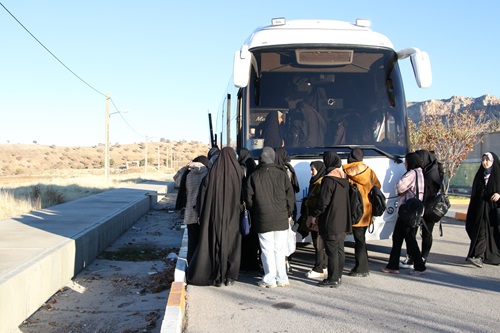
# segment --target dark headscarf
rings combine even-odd
[[[314,183],[325,174],[326,169],[325,165],[323,161],[313,161],[309,164],[312,166],[313,164],[316,170],[317,170],[317,174],[314,176],[312,176],[309,183],[312,185]]]
[[[323,160],[326,168],[325,174],[326,174],[330,173],[333,169],[340,168],[342,164],[341,165],[341,160],[337,153],[330,151],[329,152],[325,152],[323,156]]]
[[[276,147],[278,148],[275,148],[276,153],[275,158],[275,164],[284,167],[289,170],[290,170],[291,174],[291,179],[292,186],[295,192],[297,193],[301,190],[300,189],[299,183],[294,168],[291,164],[291,159],[288,154],[288,153],[285,148],[281,147]]]
[[[278,111],[274,110],[274,111],[269,112],[264,121],[257,127],[256,131],[257,136],[264,139],[264,145],[270,147],[282,147],[282,139],[281,130],[279,122],[279,115]]]
[[[408,170],[414,170],[412,169],[422,168],[422,162],[420,157],[417,153],[413,152],[406,154],[405,158],[405,162],[406,160],[408,166]]]
[[[354,148],[350,153],[347,160],[348,163],[359,162],[361,162],[363,159],[364,155],[363,151],[359,148]]]
[[[419,155],[422,164],[422,168],[424,172],[424,176],[426,180],[426,191],[429,192],[429,190],[427,187],[427,179],[431,180],[434,184],[434,187],[438,190],[441,188],[442,178],[439,171],[439,167],[437,159],[435,155],[427,150],[423,149],[414,152]]]
[[[207,155],[207,157],[210,161],[212,158],[213,157],[219,155],[220,151],[218,147],[217,146],[213,146],[209,151]]]
[[[246,148],[241,148],[239,152],[238,161],[240,165],[244,168],[245,172],[245,176],[248,177],[254,172],[256,168],[256,164],[255,161],[252,157],[249,150]]]
[[[210,165],[210,163],[209,159],[205,156],[203,155],[201,155],[197,157],[193,160],[193,162],[197,162],[201,163],[207,167],[208,169]]]

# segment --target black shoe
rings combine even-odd
[[[221,287],[222,285],[221,281],[217,279],[217,280],[214,281],[214,286],[217,287]]]
[[[361,273],[363,272],[350,271],[348,274],[349,276],[354,277],[367,277],[369,276],[369,272],[367,272]]]
[[[325,287],[336,288],[340,286],[341,282],[341,280],[331,280],[325,279],[322,281],[317,283],[318,287]]]
[[[477,267],[481,268],[483,267],[483,263],[482,258],[478,257],[469,257],[468,256],[467,261],[471,263]]]
[[[227,279],[225,282],[225,286],[229,286],[234,285],[235,281],[234,279]]]

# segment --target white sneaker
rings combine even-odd
[[[414,267],[412,258],[411,258],[407,255],[405,260],[404,260],[399,263],[399,267],[401,268],[408,269],[413,269]]]
[[[321,278],[323,279],[325,275],[325,273],[315,272],[317,271],[311,270],[309,271],[305,274],[307,276],[305,277],[312,278]]]

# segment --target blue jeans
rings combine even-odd
[[[270,285],[276,285],[276,283],[289,283],[286,268],[286,264],[285,264],[288,230],[282,230],[280,231],[275,231],[258,234],[261,250],[261,258],[264,271],[264,276],[262,279],[263,282]]]

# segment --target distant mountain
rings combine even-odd
[[[458,96],[453,96],[449,99],[441,100],[432,100],[421,102],[408,102],[407,107],[409,118],[414,122],[418,124],[424,114],[446,114],[452,112],[472,112],[478,110],[485,110],[487,117],[494,121],[500,120],[500,99],[491,95],[484,95],[477,98],[473,98]]]

